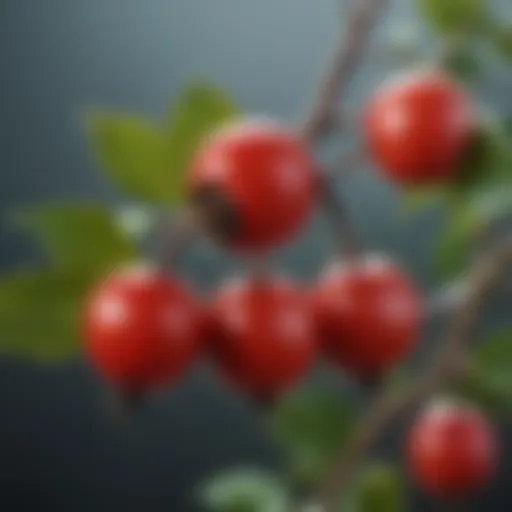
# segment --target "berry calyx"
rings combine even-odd
[[[318,329],[324,351],[327,357],[363,380],[372,380],[402,361],[411,351],[419,334],[422,312],[421,300],[409,279],[393,264],[381,258],[373,256],[345,263],[335,263],[329,266],[320,278],[314,292],[314,305]]]
[[[110,274],[92,291],[85,306],[84,323],[84,333],[87,353],[94,366],[102,376],[124,392],[138,393],[170,383],[179,377],[190,364],[195,354],[200,334],[201,313],[192,296],[184,286],[155,269],[142,267],[119,270]]]
[[[396,78],[378,90],[367,107],[364,126],[367,145],[376,162],[387,176],[402,185],[421,185],[449,182],[460,170],[469,146],[474,139],[476,128],[475,115],[473,106],[461,87],[439,72],[433,71],[423,71]]]
[[[286,281],[273,278],[261,280],[252,279],[244,280],[240,279],[227,282],[219,291],[212,305],[212,316],[214,328],[212,332],[212,352],[222,374],[234,385],[258,400],[266,400],[271,399],[291,386],[306,373],[313,361],[316,351],[313,318],[306,297]]]
[[[211,135],[199,150],[190,171],[189,182],[194,206],[207,230],[216,239],[232,247],[249,250],[264,249],[283,242],[292,235],[302,226],[311,210],[315,195],[315,174],[310,156],[303,143],[290,131],[274,123],[263,121],[246,120],[229,125]]]
[[[460,498],[481,490],[493,475],[496,469],[498,452],[496,435],[491,426],[481,412],[472,407],[445,400],[446,401],[435,401],[424,409],[415,420],[407,439],[407,457],[409,467],[419,485],[427,491],[441,498],[451,499]]]

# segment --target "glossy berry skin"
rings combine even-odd
[[[318,330],[326,356],[351,373],[365,379],[376,378],[384,371],[402,361],[411,351],[419,334],[422,312],[421,300],[408,278],[397,268],[389,262],[375,256],[347,263],[335,263],[329,266],[318,281],[313,298]]]
[[[196,209],[200,212],[209,232],[217,239],[231,247],[243,250],[261,250],[286,241],[304,224],[313,205],[315,194],[315,175],[310,157],[303,143],[291,132],[275,123],[264,121],[246,120],[229,125],[210,136],[199,150],[191,168],[189,179],[191,193]]]
[[[291,386],[308,371],[316,352],[313,318],[306,296],[285,281],[269,278],[263,281],[245,280],[240,279],[227,282],[219,291],[212,305],[212,348],[213,356],[222,374],[236,387],[256,399],[270,399]]]
[[[408,464],[418,484],[428,492],[441,498],[453,499],[462,497],[480,491],[494,474],[497,465],[498,449],[496,436],[490,424],[479,411],[470,407],[447,401],[436,401],[418,415],[408,436],[407,443],[407,454]]]
[[[451,180],[459,171],[467,150],[475,135],[476,119],[472,105],[461,87],[438,72],[432,71],[423,71],[397,78],[381,87],[367,106],[364,124],[367,145],[377,165],[394,181],[405,186],[441,183]]]
[[[200,310],[189,292],[176,281],[151,268],[128,268],[111,273],[92,291],[85,306],[84,331],[87,353],[94,366],[105,379],[127,392],[141,392],[170,383],[180,376],[189,365],[195,354],[200,334],[201,318]]]

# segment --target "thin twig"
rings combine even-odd
[[[351,5],[351,10],[348,16],[346,32],[333,56],[332,61],[321,84],[312,109],[302,128],[302,134],[305,141],[309,144],[313,144],[330,130],[336,128],[341,131],[345,125],[342,115],[338,111],[339,98],[360,64],[371,34],[380,13],[387,4],[389,0],[359,0]],[[357,256],[361,251],[361,245],[349,215],[348,209],[337,193],[333,178],[333,173],[320,172],[319,186],[324,202],[324,207],[333,225],[337,236],[340,241],[340,249],[343,254],[350,257]]]
[[[441,345],[441,349],[430,366],[422,373],[410,391],[405,394],[390,393],[384,390],[364,416],[354,436],[337,459],[319,489],[319,496],[323,512],[336,512],[339,508],[339,497],[348,484],[350,479],[364,458],[386,428],[398,417],[410,408],[421,405],[423,401],[436,391],[449,379],[457,376],[462,368],[460,362],[464,360],[466,347],[483,303],[493,289],[508,266],[512,265],[512,238],[508,238],[478,263],[472,273],[467,295],[459,307]]]
[[[353,3],[353,7],[348,16],[346,27],[346,32],[333,56],[331,63],[319,88],[317,96],[310,113],[303,126],[303,135],[305,140],[311,144],[327,132],[338,121],[338,105],[340,94],[345,86],[347,85],[357,69],[368,43],[370,34],[380,14],[387,4],[389,0],[359,0]]]
[[[352,221],[345,201],[341,198],[336,186],[337,177],[331,172],[324,171],[319,182],[320,191],[323,201],[322,205],[333,227],[334,231],[337,235],[340,253],[349,258],[356,258],[362,251],[361,245],[358,234],[357,234]]]

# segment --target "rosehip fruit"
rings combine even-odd
[[[397,268],[387,261],[374,257],[367,257],[360,260],[344,264],[336,263],[328,267],[320,278],[313,295],[318,329],[326,355],[340,365],[361,378],[374,378],[379,376],[383,371],[400,362],[409,354],[419,334],[422,309],[419,296],[407,277]]]
[[[419,485],[429,492],[441,498],[455,499],[480,490],[491,478],[496,468],[498,456],[497,438],[491,426],[479,411],[470,407],[447,401],[437,401],[421,412],[415,420],[407,439],[407,454],[408,464]]]
[[[191,295],[182,285],[155,269],[149,268],[128,268],[109,274],[92,292],[86,303],[84,323],[84,331],[87,352],[94,366],[104,378],[127,392],[139,392],[169,383],[181,375],[191,362],[195,354],[200,334],[201,316],[200,309]]]
[[[287,282],[270,278],[262,280],[231,280],[221,288],[212,305],[213,332],[212,343],[212,352],[222,374],[235,385],[255,398],[264,400],[269,399],[294,384],[309,368],[315,355],[314,323],[311,310],[306,297]]]
[[[194,206],[209,233],[229,246],[244,250],[263,249],[282,242],[296,232],[305,221],[312,208],[315,192],[315,174],[310,156],[303,143],[293,133],[270,122],[246,121],[230,125],[210,136],[199,150],[191,168],[189,180]]]
[[[403,185],[419,185],[446,182],[453,178],[460,169],[468,148],[474,137],[476,126],[473,106],[460,86],[438,72],[428,71],[401,77],[381,87],[370,102],[366,112],[364,127],[368,147],[376,162],[390,178]]]

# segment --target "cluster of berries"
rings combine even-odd
[[[128,392],[139,393],[172,382],[186,370],[202,348],[214,362],[222,376],[240,390],[258,400],[268,400],[296,383],[305,374],[319,353],[362,380],[373,379],[402,362],[409,355],[419,334],[424,313],[422,297],[398,265],[384,259],[369,255],[330,264],[311,290],[304,290],[289,281],[269,275],[226,281],[206,305],[176,278],[156,267],[124,269],[111,273],[92,292],[86,306],[84,327],[88,353],[95,367],[108,381]],[[188,177],[192,204],[205,231],[221,244],[236,251],[259,252],[284,242],[304,225],[319,196],[318,175],[311,153],[299,137],[279,125],[267,122],[242,121],[213,133],[197,152]],[[394,181],[404,186],[448,182],[458,171],[477,128],[472,105],[460,87],[436,72],[423,72],[402,78],[382,87],[368,104],[364,125],[366,144],[379,168]],[[492,432],[480,415],[464,407],[446,404],[425,410],[410,433],[411,467],[429,490],[446,494],[466,490],[487,479],[495,458]]]

